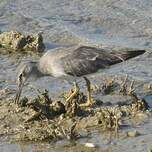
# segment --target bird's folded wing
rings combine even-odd
[[[95,48],[89,47],[80,47],[75,50],[70,54],[62,58],[61,59],[65,72],[68,74],[76,76],[79,76],[95,72],[99,69],[102,68],[104,68],[112,64],[112,58],[113,58],[109,53],[109,55],[105,52],[103,50],[99,50]],[[115,56],[114,58],[116,58]]]
[[[131,50],[121,51],[116,51],[112,52],[106,51],[103,49],[93,48],[95,47],[82,46],[72,51],[68,54],[65,56],[61,58],[65,72],[72,75],[79,76],[95,72],[101,68],[104,68],[109,66],[123,61],[137,56],[142,54],[145,53],[145,50],[135,50],[129,51]]]

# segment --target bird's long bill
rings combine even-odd
[[[18,104],[20,99],[21,94],[23,86],[23,83],[21,82],[18,87],[18,89],[16,93],[15,100],[14,100],[16,104]]]

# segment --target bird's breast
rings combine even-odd
[[[39,67],[40,67],[42,73],[49,75],[51,75],[55,77],[59,77],[67,75],[66,74],[64,71],[64,69],[62,65],[62,61],[58,58],[60,57],[55,57],[51,56],[53,57],[47,56],[45,56],[41,58],[39,63]]]

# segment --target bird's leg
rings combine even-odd
[[[85,107],[90,106],[94,103],[94,100],[91,95],[92,91],[91,84],[89,80],[85,77],[84,78],[86,82],[87,88],[87,102],[83,104],[80,104],[81,107]]]
[[[66,100],[67,102],[74,98],[78,93],[80,89],[77,83],[75,81],[74,83],[74,87],[73,91],[70,95]]]
[[[22,87],[22,85],[20,86],[19,87],[16,94],[14,102],[16,103],[14,104],[19,104],[21,94],[22,90],[23,85]]]
[[[77,77],[76,76],[66,75],[64,77],[63,75],[60,79],[62,78],[63,82],[71,86],[71,85],[75,84],[72,82],[77,82],[78,84],[77,80]]]
[[[128,75],[126,75],[124,82],[121,83],[123,84],[121,84],[119,92],[123,94],[124,95],[128,94],[127,93],[127,85],[126,84],[128,79]]]
[[[19,78],[18,90],[17,91],[14,102],[16,103],[14,104],[19,104],[21,94],[23,86],[24,86],[24,84],[22,80],[22,74]]]
[[[133,87],[134,83],[134,81],[133,79],[129,88],[128,93],[130,95],[132,95],[135,90]]]

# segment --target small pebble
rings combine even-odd
[[[118,144],[114,141],[111,141],[111,145],[116,145]]]
[[[98,147],[93,143],[85,143],[84,145],[87,147],[92,148]]]
[[[140,112],[136,114],[136,117],[139,117],[139,119],[146,119],[148,117],[147,113]]]
[[[152,149],[149,148],[147,151],[148,152],[152,152]]]
[[[135,130],[133,131],[128,131],[127,134],[128,137],[136,137],[142,134]]]

